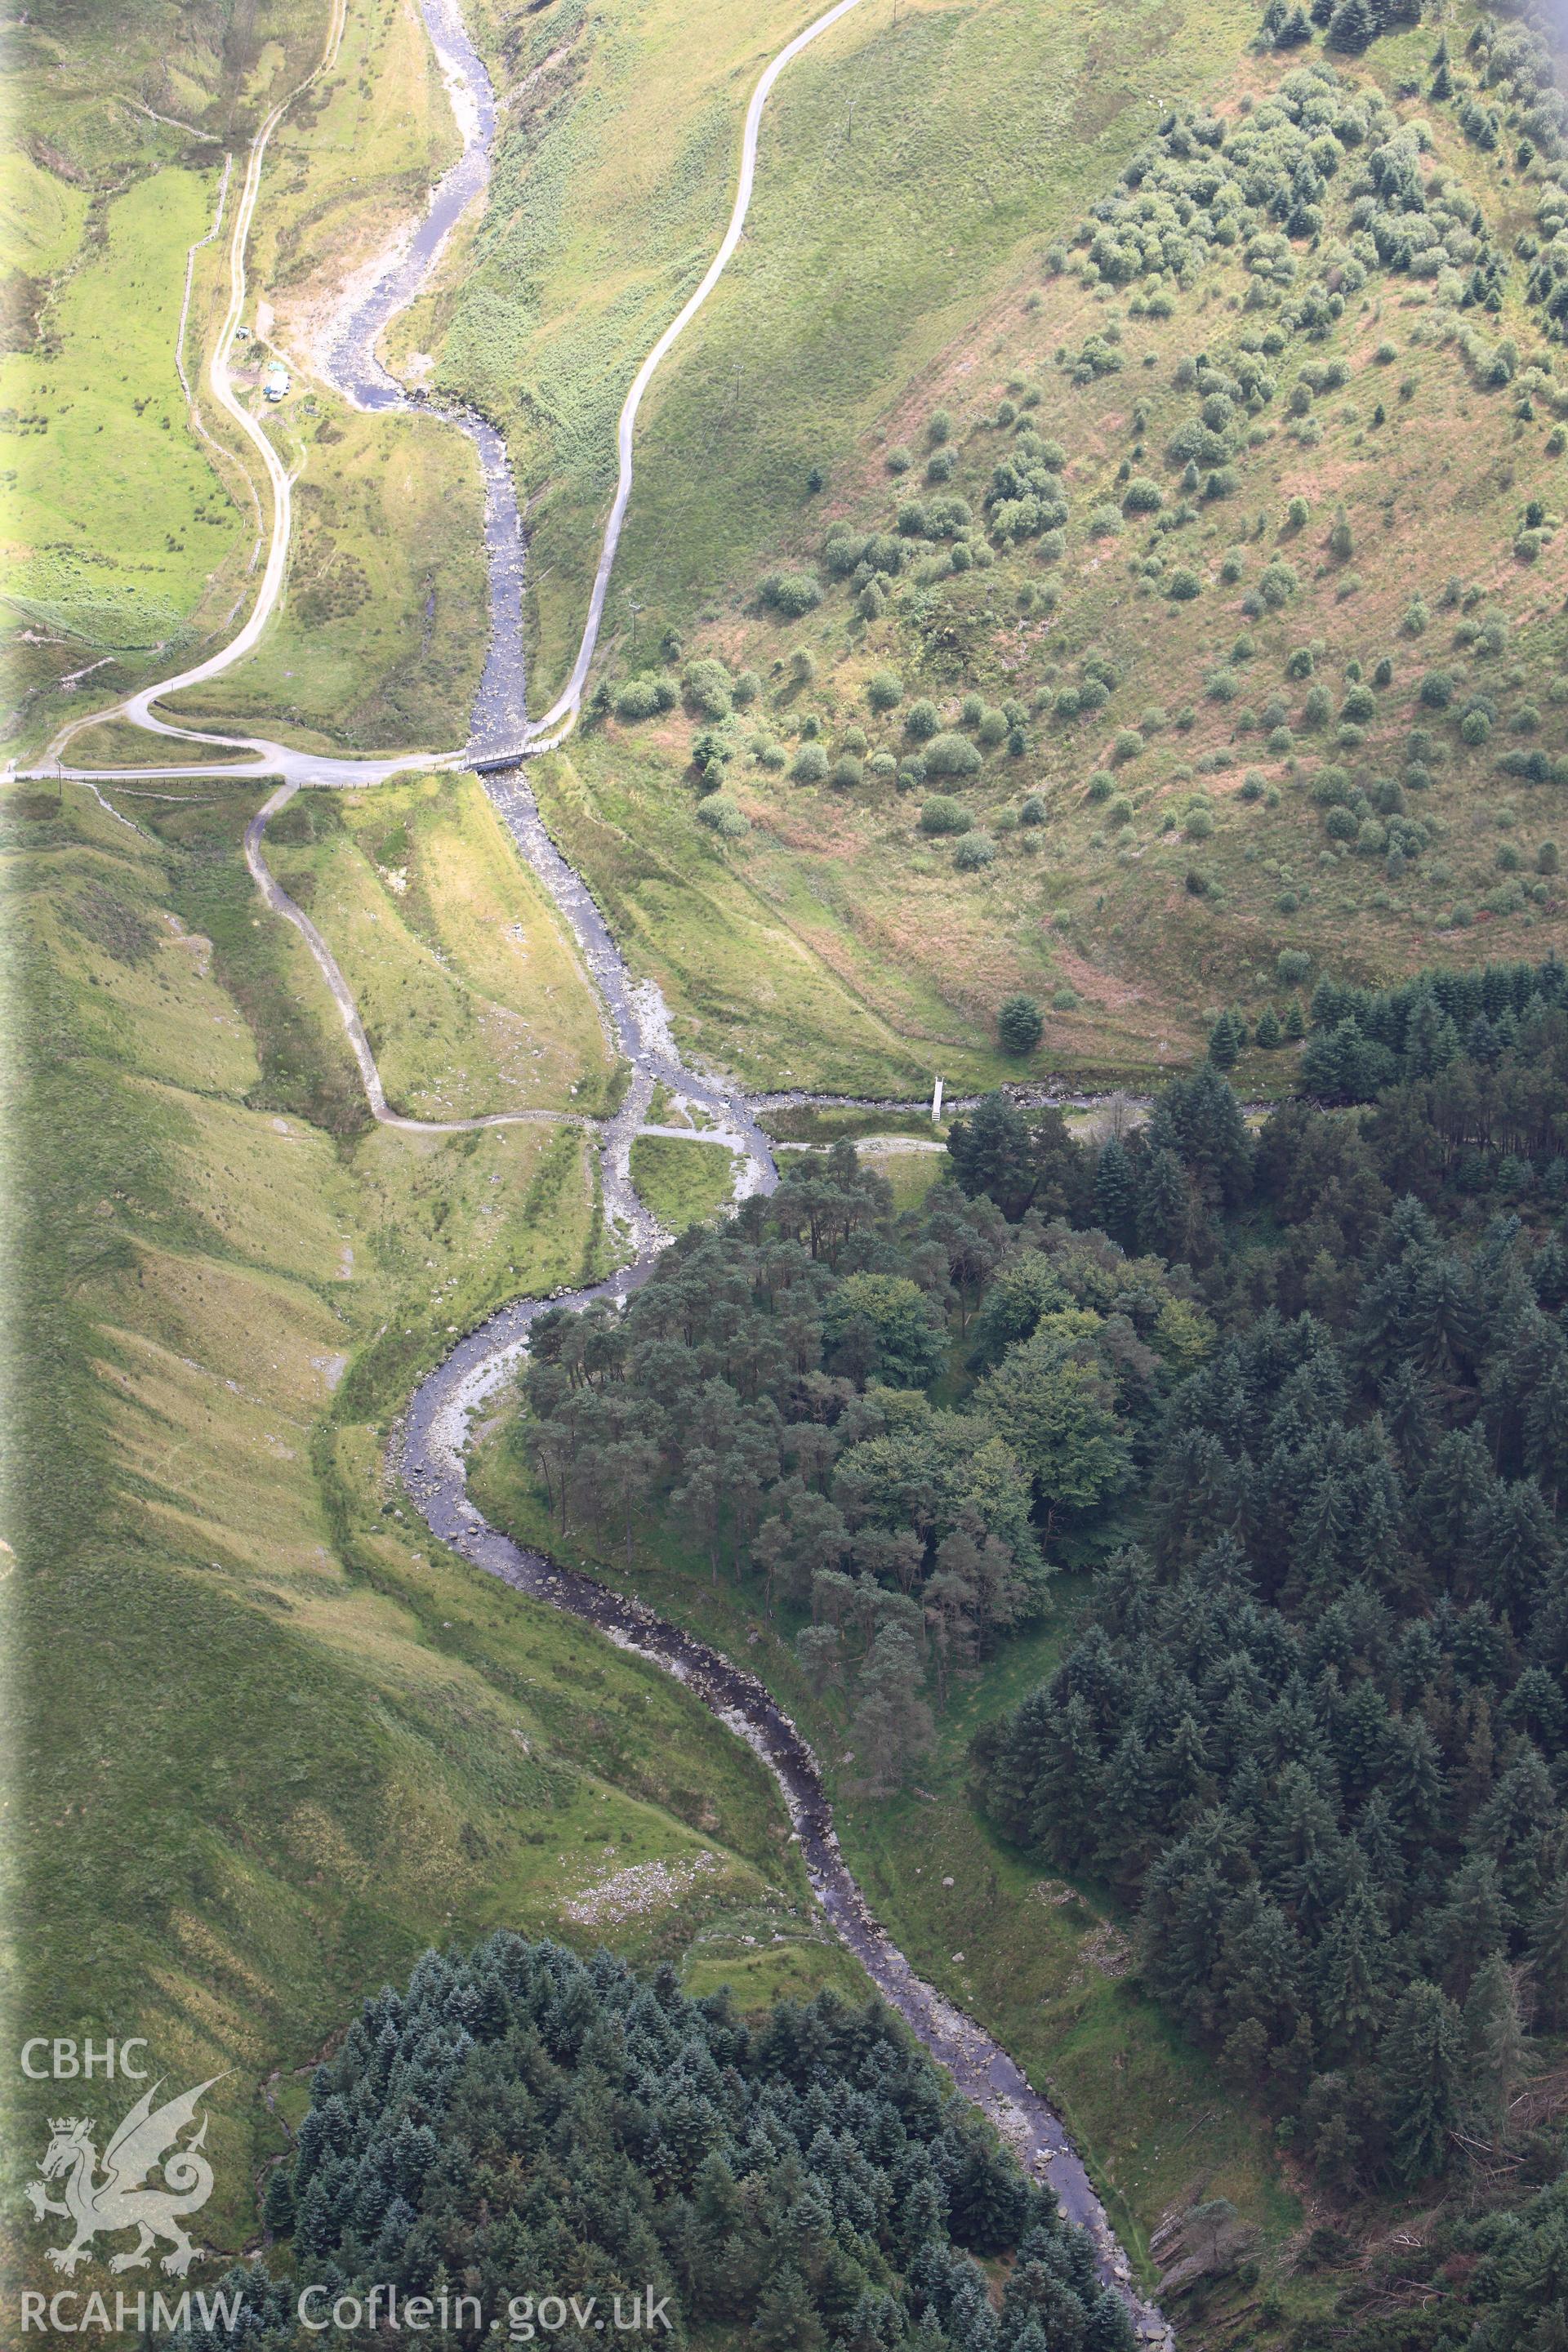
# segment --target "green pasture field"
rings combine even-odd
[[[342,756],[404,749],[447,751],[464,743],[489,636],[483,548],[483,491],[476,455],[466,436],[435,418],[360,415],[322,396],[314,420],[283,410],[286,425],[299,432],[306,467],[294,490],[294,530],[284,604],[256,650],[229,671],[166,699],[167,714],[193,727],[250,730]]]
[[[689,1225],[711,1220],[731,1201],[735,1172],[734,1155],[718,1144],[640,1134],[633,1139],[630,1153],[631,1179],[642,1201],[667,1231],[678,1234]]]
[[[75,645],[79,666],[106,652],[139,658],[189,645],[188,632],[215,593],[241,594],[247,520],[221,485],[189,426],[174,361],[187,248],[212,225],[219,173],[168,165],[103,205],[101,239],[87,250],[51,307],[49,342],[0,358],[0,450],[4,451],[9,606],[28,626]],[[85,686],[89,695],[121,679],[119,664]]]
[[[319,11],[299,35],[231,46],[245,68],[244,94],[193,89],[205,65],[172,41],[166,76],[116,74],[88,27],[72,33],[64,88],[40,69],[38,89],[52,142],[1,160],[0,203],[17,227],[24,274],[7,291],[16,316],[12,350],[0,362],[0,457],[13,629],[6,655],[14,742],[36,750],[63,718],[194,659],[238,625],[258,577],[258,541],[272,511],[253,456],[204,389],[205,360],[227,299],[227,230],[254,123],[251,94],[283,95],[310,71],[327,27]],[[457,132],[428,43],[413,10],[354,0],[334,68],[296,100],[270,142],[248,257],[250,294],[234,357],[241,396],[254,399],[262,367],[281,350],[295,381],[267,425],[298,479],[295,534],[283,606],[254,656],[181,704],[197,721],[283,730],[308,749],[451,748],[463,741],[488,639],[480,473],[470,444],[437,419],[362,417],[331,398],[311,373],[343,276],[384,247],[457,149]],[[195,254],[184,354],[202,423],[193,427],[174,362],[189,248],[211,227],[224,150],[235,156],[222,236]],[[57,687],[93,662],[74,695]],[[191,123],[154,121],[148,102]]]
[[[861,1164],[883,1178],[892,1191],[895,1207],[899,1211],[918,1207],[933,1183],[943,1180],[949,1172],[944,1153],[935,1150],[879,1149],[875,1141],[860,1144],[858,1154]]]

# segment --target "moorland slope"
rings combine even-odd
[[[18,1571],[5,1586],[18,1708],[8,1761],[30,1796],[9,1910],[19,2013],[150,2040],[161,2066],[195,2081],[232,2070],[214,2095],[212,2243],[237,2250],[254,2228],[254,2170],[281,2142],[265,2083],[309,2063],[343,2011],[428,1942],[502,1921],[710,1967],[703,1936],[766,1942],[758,1995],[853,1979],[851,1965],[815,1937],[781,1806],[755,1760],[666,1678],[471,1574],[433,1545],[383,1467],[390,1423],[416,1375],[501,1297],[574,1281],[603,1261],[592,1160],[576,1127],[521,1126],[444,1138],[371,1129],[332,1006],[294,931],[257,910],[238,845],[258,793],[240,786],[133,806],[139,831],[82,799],[7,793],[7,893],[23,1052],[14,1059],[13,1153],[23,1169],[10,1276],[12,1357],[24,1376],[6,1477]],[[559,996],[597,1040],[596,1018],[564,940],[552,939]],[[16,2159],[39,2146],[51,2084],[12,2116]],[[594,1891],[630,1870],[628,1900]]]
[[[796,1082],[844,1083],[826,1022],[778,1055],[776,991],[794,957],[816,962],[914,1063],[962,1074],[996,1046],[1000,1006],[1023,992],[1043,1012],[1044,1040],[1013,1065],[1141,1080],[1193,1055],[1225,1006],[1240,1016],[1247,1084],[1268,1091],[1307,975],[1376,981],[1421,966],[1542,951],[1563,937],[1556,805],[1565,758],[1561,476],[1568,399],[1558,314],[1564,194],[1556,60],[1531,27],[1460,10],[1350,48],[1319,33],[1215,58],[1201,104],[1170,110],[1123,162],[1055,206],[1054,234],[1033,242],[840,457],[826,436],[755,538],[742,499],[698,590],[659,541],[628,530],[621,587],[642,609],[610,661],[596,725],[542,779],[546,803],[597,886],[617,899],[702,1041],[766,1038]],[[645,514],[679,494],[671,436],[698,412],[677,370],[642,456]],[[716,455],[689,512],[728,478]],[[729,931],[746,942],[712,981]]]

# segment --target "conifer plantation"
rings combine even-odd
[[[403,1992],[388,1989],[363,2008],[337,2055],[318,2069],[291,2167],[272,2176],[267,2219],[292,2242],[299,2279],[321,2284],[327,2300],[378,2284],[411,2296],[473,2296],[482,2317],[421,2338],[449,2352],[474,2352],[515,2296],[597,2298],[600,2320],[554,2336],[577,2345],[612,2333],[616,2295],[665,2306],[646,2341],[671,2346],[757,2344],[766,2352],[821,2352],[828,2345],[931,2352],[1131,2352],[1134,2338],[1122,2302],[1100,2284],[1089,2239],[1058,2221],[1050,2190],[1035,2187],[885,2009],[852,2010],[826,1993],[806,2006],[781,2002],[758,2027],[740,2021],[726,1993],[689,2001],[668,1968],[646,1981],[602,1949],[587,1961],[561,1947],[499,1933],[468,1956],[426,1955]],[[225,2284],[242,2293],[246,2352],[293,2352],[298,2290],[258,2269],[232,2272]],[[1009,2263],[999,2309],[980,2262]]]
[[[976,1801],[1009,1844],[1110,1895],[1129,1922],[1140,1984],[1268,2121],[1299,2175],[1341,2200],[1447,2197],[1452,2215],[1418,2259],[1479,2258],[1463,2307],[1400,2346],[1489,2345],[1552,2345],[1563,2193],[1552,2063],[1568,2024],[1568,1577],[1560,1513],[1568,1479],[1568,1155],[1555,1109],[1568,1083],[1568,974],[1555,962],[1426,978],[1385,994],[1321,984],[1311,998],[1304,1070],[1319,1086],[1248,1123],[1223,1071],[1204,1064],[1097,1144],[1075,1141],[1064,1117],[988,1096],[952,1126],[944,1180],[902,1213],[847,1144],[787,1166],[778,1193],[678,1243],[623,1314],[549,1315],[537,1327],[512,1445],[566,1540],[591,1538],[631,1571],[655,1527],[788,1629],[813,1681],[835,1696],[872,1791],[911,1785],[955,1691],[1052,1608],[1056,1570],[1093,1571],[1059,1670],[973,1741]]]

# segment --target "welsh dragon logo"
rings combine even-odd
[[[173,2248],[161,2263],[163,2273],[180,2277],[205,2251],[190,2243],[181,2221],[205,2205],[214,2186],[214,2172],[203,2153],[207,2120],[183,2147],[177,2145],[180,2133],[195,2120],[198,2104],[218,2075],[153,2109],[153,2102],[163,2084],[155,2084],[122,2119],[103,2154],[101,2179],[90,2117],[51,2119],[48,2144],[39,2168],[42,2178],[27,2184],[26,2193],[37,2220],[56,2214],[74,2222],[74,2235],[68,2244],[46,2250],[47,2261],[68,2276],[88,2258],[91,2241],[99,2234],[137,2230],[138,2244],[109,2261],[111,2273],[145,2266],[157,2240],[167,2240]],[[49,2199],[45,2183],[64,2179],[63,2202]],[[161,2168],[161,2186],[144,2185],[153,2168]]]

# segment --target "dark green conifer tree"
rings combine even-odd
[[[294,2228],[296,2214],[293,2187],[290,2173],[286,2166],[279,2165],[270,2172],[263,2202],[263,2219],[266,2228],[275,2236],[287,2236]]]
[[[1218,1016],[1211,1032],[1208,1047],[1208,1059],[1217,1070],[1227,1071],[1234,1067],[1246,1043],[1246,1027],[1233,1010],[1226,1008]]]
[[[1418,1979],[1407,1987],[1396,2004],[1380,2054],[1380,2073],[1386,2111],[1391,2168],[1398,2179],[1410,2186],[1443,2169],[1448,2153],[1449,2135],[1459,2118],[1463,2085],[1464,2036],[1459,2012],[1436,1985]]]
[[[1096,1168],[1094,1192],[1095,1216],[1101,1228],[1123,1248],[1134,1247],[1137,1204],[1137,1177],[1131,1153],[1118,1137],[1111,1136],[1101,1150]]]

